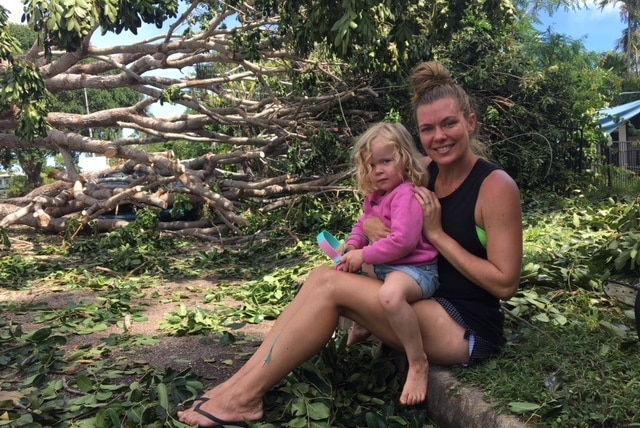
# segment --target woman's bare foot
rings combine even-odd
[[[368,330],[356,323],[355,322],[349,330],[347,341],[347,345],[350,346],[362,342],[372,335]]]
[[[263,416],[263,408],[261,398],[256,402],[250,400],[243,403],[242,397],[236,397],[231,388],[225,388],[224,384],[209,391],[200,398],[196,399],[192,407],[184,411],[180,411],[177,413],[179,421],[191,425],[196,425],[199,427],[220,427],[226,425],[242,425],[247,421],[259,421]]]
[[[410,364],[407,376],[400,399],[401,404],[406,405],[415,405],[426,401],[428,380],[428,361],[424,364]]]

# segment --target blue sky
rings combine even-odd
[[[551,27],[552,32],[563,34],[573,39],[580,40],[589,51],[603,52],[615,49],[617,42],[620,38],[625,27],[621,20],[620,9],[609,6],[602,10],[594,5],[589,8],[574,12],[559,11],[555,13],[551,17],[545,14],[541,15],[542,24],[537,26],[537,30],[544,31]]]

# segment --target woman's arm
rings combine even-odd
[[[518,289],[521,275],[523,246],[522,241],[522,215],[519,191],[516,184],[506,172],[499,170],[492,173],[486,178],[481,187],[475,211],[476,222],[487,232],[487,259],[473,256],[442,230],[440,205],[434,194],[425,189],[420,189],[419,196],[425,215],[423,232],[427,238],[452,265],[466,277],[498,298],[506,300],[513,296]]]

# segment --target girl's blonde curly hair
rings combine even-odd
[[[381,122],[372,126],[357,139],[353,149],[353,157],[355,161],[355,176],[359,191],[366,197],[377,190],[369,178],[369,174],[372,169],[370,164],[373,143],[379,140],[385,141],[393,145],[396,158],[402,168],[405,180],[410,182],[417,186],[425,186],[428,178],[427,171],[422,161],[423,155],[419,152],[409,131],[400,123]]]

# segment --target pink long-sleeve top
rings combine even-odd
[[[363,249],[364,261],[369,264],[414,265],[432,264],[437,262],[438,252],[424,237],[422,232],[423,224],[423,211],[415,196],[414,185],[408,182],[398,185],[394,190],[387,194],[376,192],[366,197],[364,203],[364,212],[352,229],[345,245],[351,245],[358,249]],[[365,220],[373,217],[379,217],[392,231],[388,237],[375,242],[370,245],[362,227]]]

